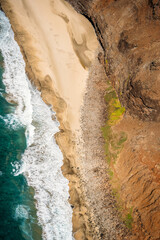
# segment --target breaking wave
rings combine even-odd
[[[0,12],[0,22],[1,26],[0,31],[0,49],[4,58],[4,65],[3,83],[5,84],[8,101],[13,103],[16,105],[16,109],[14,113],[8,115],[4,120],[8,126],[16,127],[21,125],[25,127],[25,133],[27,141],[27,147],[22,157],[22,166],[17,162],[13,167],[13,173],[15,176],[22,172],[25,175],[28,185],[33,187],[35,191],[35,195],[38,220],[42,227],[43,235],[43,239],[50,240],[69,240],[73,239],[72,234],[72,209],[68,202],[69,195],[68,192],[68,181],[62,176],[61,167],[63,163],[63,159],[62,154],[54,138],[54,134],[58,132],[59,123],[55,120],[51,120],[54,113],[50,109],[42,100],[39,92],[33,88],[27,78],[25,71],[25,64],[18,45],[14,39],[14,35],[9,22],[3,12]],[[23,205],[18,205],[15,210],[15,214],[16,218],[27,217],[27,210]]]

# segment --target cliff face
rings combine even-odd
[[[159,79],[160,63],[159,52],[158,50],[160,45],[159,40],[160,35],[159,31],[160,23],[160,1],[144,0],[131,1],[127,0],[111,1],[113,0],[94,1],[90,0],[85,3],[87,1],[68,1],[80,12],[85,15],[92,22],[99,40],[105,52],[105,64],[107,74],[114,87],[115,87],[121,101],[130,112],[144,120],[150,120],[159,121],[160,102],[160,97],[158,91],[160,86]]]
[[[106,81],[108,80],[115,89],[121,104],[125,107],[126,112],[123,118],[119,123],[112,127],[113,134],[120,134],[122,130],[128,135],[127,139],[122,150],[118,155],[116,161],[111,161],[111,166],[118,183],[121,197],[126,207],[133,209],[133,231],[139,235],[134,239],[160,239],[160,157],[159,146],[160,126],[159,122],[160,118],[160,40],[160,1],[156,0],[138,0],[134,1],[128,0],[91,0],[87,1],[81,0],[66,0],[79,12],[88,18],[93,25],[99,41],[104,51],[104,59],[99,53],[99,59],[104,66],[106,73]]]
[[[74,206],[73,213],[73,231],[76,239],[125,239],[133,240],[160,239],[160,155],[159,151],[160,139],[160,126],[159,122],[160,102],[159,87],[160,56],[159,52],[160,38],[160,2],[156,0],[80,0],[66,0],[79,12],[89,19],[93,26],[103,50],[104,54],[100,51],[90,74],[89,81],[91,91],[85,94],[84,103],[87,107],[82,113],[82,133],[87,141],[85,142],[84,165],[84,174],[87,179],[85,182],[88,200],[92,205],[95,224],[93,225],[83,197],[84,191],[80,190],[84,177],[80,183],[79,168],[75,163],[75,141],[68,129],[68,125],[64,124],[66,105],[62,98],[54,90],[51,79],[47,76],[48,70],[44,60],[45,53],[41,55],[40,61],[44,64],[47,74],[41,76],[41,65],[38,65],[39,51],[43,46],[38,47],[38,52],[33,47],[27,31],[31,23],[24,24],[21,20],[22,12],[18,10],[16,15],[15,8],[32,1],[16,1],[0,0],[2,8],[10,19],[16,37],[27,65],[26,70],[29,77],[41,91],[43,99],[54,106],[56,112],[61,125],[61,133],[57,135],[57,141],[62,150],[64,157],[63,173],[70,180],[70,203]],[[110,195],[108,179],[106,175],[107,161],[110,168],[109,174],[116,198],[120,194],[124,211],[131,213],[125,220],[126,224],[130,226],[130,216],[132,212],[132,220],[133,233],[125,233],[124,228],[117,220],[112,221],[117,213],[116,209],[110,212],[110,208],[113,204]],[[123,114],[123,109],[118,102],[118,98],[126,110],[121,120],[110,126],[110,115],[109,111],[118,109]],[[98,145],[104,145],[100,131],[100,126],[106,118],[105,134],[106,154],[106,161],[102,161],[103,153]],[[106,95],[106,107],[104,101],[100,107],[104,95]],[[98,236],[91,234],[93,229],[98,232]],[[102,65],[105,70],[106,75],[102,74]],[[24,7],[27,17],[29,12]],[[95,119],[96,111],[98,111],[98,117]],[[54,1],[50,4],[48,6],[49,10]],[[48,92],[48,99],[44,96]],[[66,19],[62,13],[61,18]],[[114,88],[118,96],[115,96]],[[112,107],[111,102],[116,104]],[[46,31],[47,26],[43,27]],[[99,230],[95,229],[98,225]]]

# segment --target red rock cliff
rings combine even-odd
[[[106,71],[106,77],[115,89],[122,104],[127,109],[122,121],[113,128],[114,132],[118,133],[123,130],[127,133],[128,138],[123,149],[119,155],[113,167],[120,185],[120,190],[121,196],[126,206],[133,208],[133,229],[137,234],[135,239],[160,239],[160,154],[159,150],[160,140],[160,96],[159,92],[160,88],[160,0],[91,0],[87,1],[83,0],[66,0],[79,12],[87,17],[91,22],[95,30],[104,52],[103,64]]]

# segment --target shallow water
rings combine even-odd
[[[15,239],[13,240],[25,239],[70,240],[72,239],[72,211],[68,201],[68,182],[63,176],[61,171],[62,159],[62,154],[54,139],[54,135],[58,130],[58,122],[52,120],[52,115],[55,114],[42,100],[38,91],[32,87],[25,74],[25,65],[19,48],[14,39],[14,35],[9,22],[4,13],[0,12],[0,49],[1,53],[0,60],[0,182],[0,197],[1,201],[0,208],[0,239]]]
[[[28,185],[25,178],[22,174],[17,174],[18,170],[22,164],[21,160],[23,152],[25,151],[26,147],[25,127],[16,122],[12,117],[15,111],[16,106],[7,102],[5,98],[6,94],[5,91],[5,87],[2,81],[2,73],[4,72],[3,65],[3,59],[1,55],[0,56],[0,119],[0,204],[0,239],[41,239],[41,228],[37,224],[36,210],[35,208],[33,196],[34,195],[30,193],[33,191]],[[38,230],[38,236],[35,232],[34,229],[35,225]]]

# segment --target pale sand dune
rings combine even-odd
[[[26,48],[31,48],[27,57],[32,67],[34,73],[36,72],[39,77],[39,81],[43,81],[48,74],[52,80],[49,87],[53,87],[55,92],[64,100],[67,106],[63,119],[64,122],[68,122],[73,131],[79,129],[80,107],[82,103],[83,94],[85,90],[85,84],[88,74],[87,68],[89,67],[93,58],[95,49],[97,48],[98,43],[93,29],[88,21],[82,16],[76,13],[70,6],[70,5],[62,0],[57,1],[51,0],[9,0],[10,3],[18,20],[19,25],[23,27],[28,34],[29,32],[30,39],[23,38],[25,44],[31,43]],[[49,102],[47,96],[43,96],[46,101]]]
[[[79,140],[78,130],[80,132],[80,122],[81,116],[80,111],[83,101],[83,96],[86,90],[86,84],[88,76],[88,68],[93,60],[95,51],[98,45],[95,33],[90,23],[82,16],[76,13],[70,5],[63,0],[0,0],[2,8],[10,20],[17,41],[21,49],[26,65],[26,71],[29,77],[41,92],[44,101],[52,105],[57,114],[57,117],[60,123],[60,127],[61,131],[56,135],[56,140],[64,156],[64,162],[62,169],[64,175],[69,181],[70,204],[74,205],[72,223],[73,221],[73,232],[76,240],[85,239],[92,240],[97,239],[97,232],[95,222],[87,204],[86,198],[84,194],[83,184],[83,179],[80,173],[80,165],[76,145]]]

